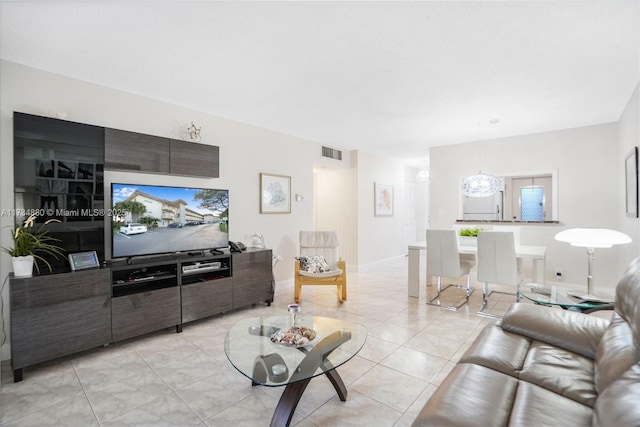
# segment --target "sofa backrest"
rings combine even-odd
[[[616,288],[616,299],[615,310],[610,325],[600,341],[596,352],[594,381],[598,396],[594,410],[594,425],[637,425],[640,421],[640,367],[640,258],[636,258],[630,265]],[[629,399],[634,402],[632,406],[627,405]]]

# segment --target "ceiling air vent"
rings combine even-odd
[[[342,151],[335,149],[323,146],[322,147],[322,156],[325,157],[342,161]]]

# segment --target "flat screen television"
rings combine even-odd
[[[112,258],[118,258],[179,252],[192,252],[229,247],[228,220],[229,191],[225,189],[196,188],[130,184],[126,183],[111,183]]]

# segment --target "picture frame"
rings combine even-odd
[[[392,217],[394,214],[394,201],[393,186],[385,184],[374,183],[374,216],[379,217]]]
[[[291,177],[289,176],[260,173],[260,214],[278,214],[291,212]]]
[[[634,147],[630,153],[625,157],[625,196],[626,214],[628,217],[637,218],[639,217],[639,172],[638,147]]]

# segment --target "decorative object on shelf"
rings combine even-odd
[[[253,246],[259,248],[266,248],[264,240],[264,236],[257,233],[255,233],[250,236],[254,239],[254,241]]]
[[[482,173],[481,168],[479,168],[478,174],[472,175],[464,179],[461,187],[463,195],[470,197],[486,197],[494,195],[500,191],[501,183],[499,179],[495,176]],[[480,121],[478,124],[478,142],[479,146],[478,151],[478,163],[480,167],[482,163],[481,159],[482,149],[482,141],[480,135]]]
[[[183,135],[183,140],[188,141],[196,142],[200,142],[201,140],[201,135],[200,135],[202,127],[196,127],[193,122],[191,122],[191,126],[188,127]]]
[[[15,277],[32,277],[33,265],[40,272],[38,261],[42,262],[48,267],[49,271],[53,270],[50,264],[41,254],[55,257],[64,256],[61,248],[53,243],[60,240],[48,235],[48,230],[43,230],[42,226],[54,222],[60,222],[59,220],[51,219],[35,228],[36,215],[30,215],[24,222],[22,226],[16,226],[12,232],[13,248],[2,247],[2,249],[7,253],[12,256],[13,269]]]
[[[260,214],[279,213],[291,213],[291,176],[276,175],[260,173]]]
[[[628,217],[637,218],[639,217],[639,170],[638,147],[634,147],[632,151],[626,156],[625,161],[626,205],[626,213]]]
[[[611,302],[611,296],[604,296],[594,293],[594,287],[592,273],[592,265],[596,248],[610,248],[615,245],[622,244],[626,244],[631,242],[631,238],[625,234],[611,229],[591,228],[575,228],[565,230],[556,234],[555,240],[571,244],[571,246],[587,248],[588,262],[587,292],[581,291],[569,291],[568,294],[585,301],[592,301]]]
[[[394,212],[394,201],[393,186],[391,185],[382,184],[374,183],[374,216],[381,217],[392,217]]]

